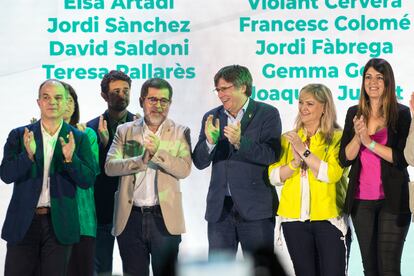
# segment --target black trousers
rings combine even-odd
[[[359,245],[364,269],[365,276],[382,276],[401,275],[400,268],[402,253],[405,240],[409,228],[411,215],[410,213],[396,214],[391,213],[385,206],[385,200],[355,200],[352,211],[352,220]]]
[[[5,264],[5,276],[20,276],[25,275],[29,276],[36,275],[48,276],[53,275],[55,276],[66,275],[68,262],[72,245],[63,245],[58,242],[54,233],[50,215],[46,214],[47,215],[35,215],[31,225],[22,241],[16,244],[8,243]]]
[[[81,236],[80,242],[73,245],[69,263],[68,268],[68,276],[93,276],[94,272],[94,267],[95,245],[95,238],[87,236]]]
[[[298,221],[282,223],[283,232],[290,256],[297,276],[314,276],[318,275],[337,276],[345,276],[347,272],[348,249],[350,242],[347,237],[343,236],[342,232],[329,222],[330,221],[308,221],[302,222]]]

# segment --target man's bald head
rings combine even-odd
[[[50,79],[46,80],[39,86],[38,95],[39,100],[41,96],[41,92],[44,87],[49,86],[55,86],[60,90],[61,88],[64,92],[64,95],[67,100],[68,96],[68,92],[65,88],[63,84],[63,83],[58,80],[54,79]]]

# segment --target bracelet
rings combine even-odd
[[[288,166],[291,170],[295,171],[299,166],[298,167],[294,167],[292,164],[292,162],[291,160],[288,164]]]
[[[377,143],[376,143],[373,139],[369,145],[369,149],[370,151],[374,151],[374,149]]]

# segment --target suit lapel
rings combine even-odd
[[[171,141],[172,139],[172,122],[168,119],[166,119],[164,123],[163,129],[161,131],[160,135],[160,139],[166,141]]]
[[[254,100],[250,99],[248,106],[245,113],[242,118],[241,123],[241,133],[243,134],[248,125],[249,125],[255,114],[256,108],[256,103]]]
[[[133,123],[131,127],[128,128],[124,138],[126,140],[122,141],[122,142],[124,146],[124,157],[134,157],[142,155],[144,148],[143,144],[144,140],[143,133],[143,120],[138,120]]]
[[[54,174],[55,171],[61,171],[63,156],[62,147],[60,142],[59,139],[61,137],[66,141],[64,142],[68,143],[70,128],[69,130],[69,125],[64,122],[63,121],[62,126],[62,127],[58,135],[54,150],[53,155],[50,166],[50,175]]]
[[[38,171],[37,173],[38,175],[42,175],[43,174],[44,162],[44,158],[43,141],[41,129],[41,122],[37,121],[34,125],[32,129],[34,136],[36,144],[36,152],[34,156]]]
[[[227,126],[228,120],[227,116],[224,111],[224,106],[223,108],[219,110],[218,115],[219,122],[220,124],[220,135],[219,140],[223,139],[227,139],[224,135],[224,127]],[[213,118],[213,124],[215,124],[215,120],[217,117],[215,118]]]

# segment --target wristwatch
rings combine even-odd
[[[307,158],[311,153],[309,149],[306,149],[303,153],[303,157]]]

